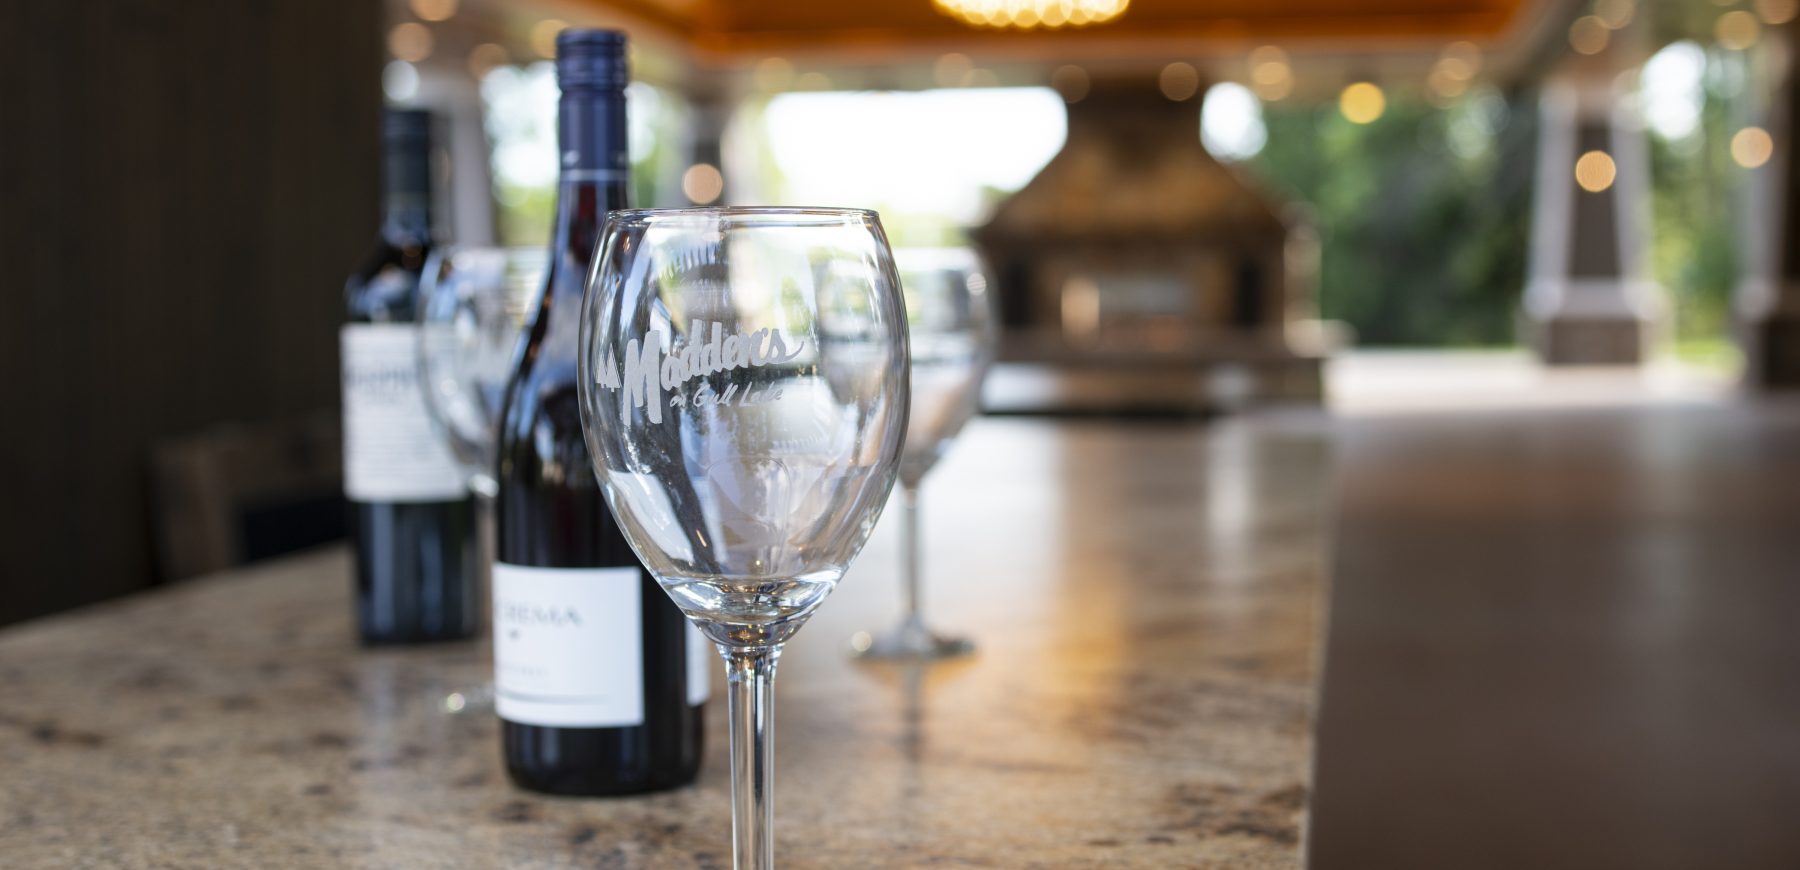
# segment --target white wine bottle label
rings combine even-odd
[[[705,704],[711,694],[711,673],[721,667],[721,660],[713,643],[704,636],[691,622],[685,626],[687,634],[687,684],[688,704],[693,705]]]
[[[416,327],[405,324],[346,324],[341,331],[342,388],[345,459],[345,493],[351,500],[367,502],[424,502],[456,500],[465,496],[464,475],[445,442],[433,426],[417,373]]]
[[[641,580],[637,567],[561,569],[495,563],[492,571],[496,706],[499,717],[515,723],[559,727],[624,727],[644,724],[644,706]]]

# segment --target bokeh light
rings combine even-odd
[[[1159,88],[1164,96],[1173,101],[1184,101],[1190,99],[1198,92],[1200,81],[1199,73],[1193,65],[1183,62],[1174,62],[1165,66],[1159,74]]]
[[[1604,191],[1611,187],[1615,180],[1617,171],[1613,159],[1605,151],[1593,150],[1580,155],[1575,164],[1574,173],[1576,182],[1583,190],[1596,193]]]
[[[1385,94],[1379,86],[1367,81],[1350,84],[1340,93],[1339,108],[1344,117],[1354,123],[1367,124],[1376,120],[1385,112],[1386,104]]]
[[[1761,167],[1769,161],[1773,154],[1774,144],[1771,135],[1765,130],[1759,127],[1752,126],[1743,128],[1734,134],[1730,143],[1730,151],[1732,158],[1739,166],[1749,169]]]
[[[557,19],[545,19],[535,24],[530,31],[530,42],[533,49],[540,56],[546,58],[554,58],[556,54],[556,39],[560,32],[568,26],[567,22]]]
[[[410,7],[414,15],[423,20],[435,22],[447,20],[455,15],[459,4],[457,0],[411,0]]]
[[[1249,55],[1251,86],[1262,100],[1274,101],[1285,98],[1293,89],[1293,72],[1286,52],[1277,46],[1265,45],[1252,50]]]
[[[1446,74],[1441,68],[1435,68],[1427,75],[1427,83],[1435,104],[1443,106],[1463,95],[1469,89],[1469,80]]]
[[[795,74],[793,64],[784,57],[772,56],[763,59],[755,65],[752,75],[756,87],[764,91],[781,91],[792,84]]]
[[[504,47],[494,43],[482,43],[471,49],[468,62],[471,75],[478,80],[484,77],[495,68],[509,64],[510,59]]]
[[[1467,41],[1456,41],[1446,45],[1442,52],[1442,57],[1458,59],[1468,65],[1472,71],[1479,70],[1482,60],[1482,51],[1475,43]]]
[[[1572,48],[1579,53],[1587,55],[1599,54],[1606,49],[1610,42],[1611,31],[1598,16],[1589,15],[1577,19],[1571,26],[1569,32],[1569,42]]]
[[[1698,131],[1705,97],[1704,82],[1707,63],[1706,50],[1692,40],[1682,40],[1663,47],[1645,63],[1640,74],[1640,104],[1646,121],[1653,132],[1667,140],[1683,139]]]
[[[411,63],[417,63],[430,56],[433,48],[433,38],[431,32],[425,25],[414,22],[405,22],[395,26],[390,30],[387,43],[390,55],[399,60]]]
[[[707,205],[716,201],[723,192],[723,181],[722,174],[718,168],[708,163],[698,163],[687,168],[683,173],[681,179],[681,188],[685,196],[696,205]]]
[[[384,67],[382,79],[383,91],[389,100],[398,103],[405,103],[417,96],[419,81],[418,71],[412,64],[402,60],[393,60]]]
[[[1480,49],[1471,42],[1459,41],[1447,45],[1427,76],[1430,100],[1440,107],[1445,107],[1468,91],[1482,62]]]
[[[1776,25],[1784,24],[1793,20],[1800,11],[1800,0],[1757,0],[1754,4],[1757,14],[1765,24]]]
[[[1594,15],[1605,26],[1611,29],[1620,29],[1629,24],[1634,16],[1636,9],[1636,0],[1596,0],[1594,7]]]
[[[1260,152],[1267,140],[1267,131],[1258,98],[1250,89],[1234,82],[1223,82],[1210,87],[1206,92],[1202,103],[1201,122],[1202,141],[1215,156],[1228,160],[1244,160]]]
[[[966,72],[959,83],[962,87],[973,88],[987,88],[998,87],[1000,83],[997,73],[990,69],[982,67],[974,67]]]
[[[1051,75],[1050,85],[1066,102],[1075,103],[1086,97],[1091,87],[1091,80],[1086,70],[1079,66],[1070,64],[1057,67]]]
[[[1722,14],[1715,23],[1714,31],[1716,40],[1722,47],[1732,50],[1744,50],[1755,44],[1760,36],[1761,26],[1756,17],[1749,12],[1742,10],[1734,10]]]
[[[963,80],[974,66],[973,61],[966,55],[952,51],[941,56],[933,63],[933,79],[939,87],[955,87],[961,85]]]

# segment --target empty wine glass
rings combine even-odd
[[[533,301],[541,289],[548,258],[544,248],[508,248],[445,245],[435,249],[424,269],[418,305],[417,365],[427,408],[436,428],[463,469],[466,485],[477,497],[477,531],[481,590],[489,589],[494,550],[493,499],[497,490],[494,474],[501,403]],[[445,695],[441,707],[449,714],[486,714],[494,706],[492,681],[483,685],[460,688]]]
[[[687,617],[718,645],[727,667],[731,743],[734,866],[762,870],[773,865],[771,779],[773,720],[772,682],[782,646],[824,600],[866,541],[891,491],[899,466],[908,403],[906,325],[895,269],[877,216],[870,211],[835,209],[720,209],[615,211],[608,216],[584,302],[580,341],[582,424],[607,502],[636,553]]]
[[[471,490],[490,499],[497,488],[493,477],[500,406],[534,297],[541,287],[548,254],[541,248],[512,248],[443,246],[434,252],[425,269],[419,303],[418,358],[427,406],[437,427],[463,467]]]
[[[919,490],[923,479],[978,408],[980,386],[993,354],[994,322],[987,285],[974,252],[965,249],[902,249],[894,253],[903,287],[911,349],[911,411],[899,473],[903,502],[903,568],[904,616],[899,624],[880,634],[857,633],[851,640],[851,651],[862,657],[888,659],[934,659],[966,654],[974,649],[971,641],[938,633],[927,625],[922,614]]]

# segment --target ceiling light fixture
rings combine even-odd
[[[1034,29],[1038,27],[1055,28],[1096,24],[1114,20],[1126,10],[1129,0],[933,0],[933,5],[940,11],[975,27]]]

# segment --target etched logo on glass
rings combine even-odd
[[[790,363],[801,356],[806,341],[798,341],[791,350],[779,330],[767,328],[726,334],[722,323],[694,320],[687,335],[705,338],[701,342],[677,340],[664,352],[662,330],[649,330],[642,339],[629,339],[621,362],[613,353],[600,354],[593,381],[604,389],[625,391],[620,407],[621,419],[626,421],[632,409],[644,407],[651,422],[662,423],[662,407],[754,404],[779,398],[780,387],[741,390],[735,382],[718,391],[706,382],[688,390],[688,382],[715,373]]]

